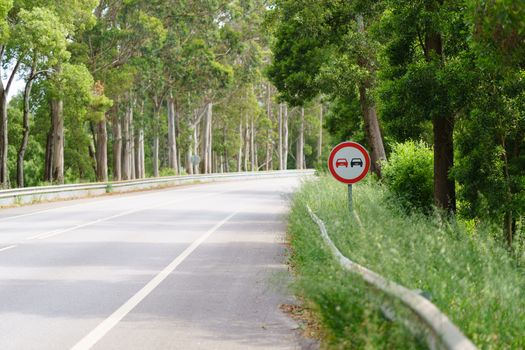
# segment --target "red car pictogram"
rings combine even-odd
[[[341,158],[340,158],[336,160],[336,165],[337,169],[339,167],[345,166],[343,167],[348,167],[349,164],[348,163],[347,159]]]

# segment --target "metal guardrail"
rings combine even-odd
[[[373,287],[390,296],[398,300],[412,312],[422,323],[427,332],[427,343],[430,349],[463,350],[477,350],[476,346],[432,303],[424,297],[417,293],[392,281],[387,280],[380,275],[350,260],[341,253],[332,241],[329,236],[323,221],[313,213],[310,207],[306,206],[312,219],[319,227],[323,239],[339,262],[344,268],[358,275],[366,282]]]
[[[61,199],[70,199],[100,195],[110,192],[124,192],[136,190],[151,189],[198,182],[210,182],[234,180],[298,176],[309,176],[315,174],[315,170],[288,170],[284,171],[268,171],[195,175],[188,175],[153,178],[126,181],[62,185],[34,187],[4,190],[0,190],[0,206],[6,206]]]

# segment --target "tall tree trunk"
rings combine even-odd
[[[0,188],[6,188],[10,187],[8,165],[8,144],[8,103],[7,99],[10,89],[21,64],[21,60],[18,60],[15,64],[8,77],[7,85],[4,86],[3,80],[1,79],[3,75],[2,68],[5,62],[4,61],[5,46],[1,44],[0,49]]]
[[[53,180],[52,168],[53,162],[53,141],[54,143],[53,134],[53,126],[51,125],[50,129],[47,135],[46,147],[44,177],[44,181],[48,182],[52,182]]]
[[[213,172],[213,166],[212,162],[213,158],[212,159],[213,149],[213,125],[212,121],[213,115],[213,104],[211,101],[208,107],[209,118],[208,119],[208,151],[209,157],[208,161],[209,161],[208,167],[210,170],[210,172]]]
[[[119,115],[119,100],[111,109],[111,113],[113,140],[113,178],[116,182],[122,180],[122,175],[121,171],[122,163],[122,132]]]
[[[7,161],[8,157],[8,118],[7,105],[8,107],[7,97],[8,91],[3,89],[3,83],[0,92],[0,188],[9,188],[9,180],[8,165]]]
[[[135,138],[135,168],[136,176],[139,180],[145,178],[145,169],[144,138],[144,130],[142,126],[139,129]]]
[[[182,155],[180,143],[180,136],[181,126],[180,122],[181,120],[181,116],[180,103],[177,101],[175,108],[175,144],[177,148],[177,166],[178,164],[177,170],[177,174],[180,174],[183,167],[182,166]],[[176,143],[179,142],[178,144]]]
[[[287,104],[284,104],[283,109],[283,162],[283,170],[287,170],[288,153],[289,145],[289,141],[288,114],[288,108]]]
[[[207,174],[212,172],[212,154],[211,150],[212,150],[211,144],[212,142],[211,138],[212,130],[211,132],[212,118],[212,113],[213,103],[209,102],[206,108],[206,113],[203,125],[203,139],[202,148],[204,167],[204,173]]]
[[[456,212],[455,181],[450,178],[450,172],[454,163],[453,137],[454,125],[454,116],[437,116],[432,119],[434,138],[434,197],[436,205],[448,212]],[[433,31],[425,34],[425,57],[428,63],[438,59],[443,66],[443,50],[442,37],[440,33]],[[437,11],[438,9],[434,8],[435,3],[426,5],[429,11]],[[439,5],[443,5],[443,1],[439,0]]]
[[[318,164],[321,160],[322,155],[323,139],[323,120],[324,108],[323,104],[320,105],[319,124],[319,134],[318,138],[317,157]]]
[[[438,207],[450,212],[455,212],[456,208],[455,189],[455,181],[450,178],[450,170],[452,169],[454,162],[453,135],[454,125],[454,118],[435,117],[433,120],[434,146],[434,192],[435,202]]]
[[[23,126],[22,141],[18,152],[17,163],[17,185],[19,188],[24,187],[24,158],[28,143],[30,130],[30,96],[33,83],[34,73],[35,69],[35,65],[33,65],[29,77],[28,81],[26,83],[24,91],[23,100],[24,105],[23,108]]]
[[[229,171],[229,155],[227,147],[224,147],[223,154],[220,156],[222,172],[224,172],[228,173]],[[223,144],[226,144],[228,129],[226,125],[223,129]]]
[[[176,138],[176,116],[175,101],[172,95],[167,99],[168,109],[168,164],[170,168],[174,170],[177,175],[179,174],[178,156]]]
[[[364,120],[365,128],[365,133],[370,150],[371,162],[372,162],[371,167],[378,177],[381,178],[381,164],[386,158],[379,120],[378,119],[375,106],[368,96],[368,92],[371,86],[371,81],[364,81],[359,84],[359,92],[361,112]],[[364,20],[362,15],[357,16],[358,30],[362,34],[365,30]],[[372,70],[369,63],[368,58],[360,58],[358,63],[362,67],[366,69]]]
[[[258,147],[257,143],[254,143],[254,147],[253,154],[254,152],[253,170],[251,171],[258,171],[259,169],[258,152]]]
[[[367,95],[367,88],[366,84],[361,84],[359,88],[361,112],[363,116],[365,127],[365,132],[368,144],[370,148],[370,153],[372,165],[372,169],[380,179],[382,174],[381,171],[381,165],[382,161],[386,160],[386,156],[379,122],[374,104],[369,99]]]
[[[197,156],[199,155],[198,149],[199,141],[199,129],[198,131],[199,126],[197,125],[195,125],[193,135],[193,154]],[[194,169],[194,174],[199,174],[200,172],[200,163],[199,165],[198,163],[193,165]],[[202,163],[202,158],[201,161]]]
[[[188,136],[188,147],[186,157],[186,170],[187,174],[193,175],[194,171],[193,165],[192,162],[193,139],[193,130]]]
[[[64,128],[63,105],[63,101],[60,99],[51,99],[51,108],[53,128],[53,178],[56,183],[60,184],[64,184]]]
[[[154,110],[153,121],[153,177],[159,177],[159,137],[160,129],[159,131],[160,121],[160,104],[155,106]]]
[[[130,124],[132,117],[133,111],[133,107],[130,101],[126,107],[126,111],[122,120],[122,141],[123,145],[122,154],[122,180],[131,180],[131,145]]]
[[[284,170],[283,149],[283,103],[279,104],[278,123],[278,152],[279,166],[279,170]]]
[[[265,169],[266,171],[270,170],[271,164],[272,153],[271,146],[272,142],[271,135],[272,129],[269,127],[267,130],[266,150]],[[269,82],[267,84],[267,116],[271,124],[272,118],[271,94],[271,86]]]
[[[253,164],[253,162],[249,159],[252,158],[252,154],[250,148],[251,141],[250,138],[250,130],[249,117],[250,116],[246,115],[245,124],[245,131],[244,144],[245,142],[244,148],[245,152],[244,161],[244,171],[248,171],[249,169],[249,164]]]
[[[96,147],[95,151],[96,155],[96,173],[98,181],[104,182],[108,181],[108,172],[107,149],[107,124],[105,116],[102,120],[97,123],[96,128]]]
[[[250,137],[251,167],[251,171],[257,171],[258,169],[258,164],[256,144],[256,139],[254,120],[254,116],[252,113],[251,118],[250,133]]]
[[[304,162],[303,164],[304,158],[304,129],[305,125],[304,124],[304,120],[305,114],[304,107],[301,107],[301,115],[299,131],[299,135],[297,143],[296,154],[296,169],[304,169]]]
[[[213,105],[210,101],[206,107],[206,115],[204,119],[202,134],[202,151],[204,166],[204,174],[208,174],[213,171],[212,166],[212,149],[211,145],[212,141],[212,132],[211,128],[212,122],[212,113]]]
[[[237,172],[241,172],[242,170],[243,148],[243,142],[244,144],[243,135],[243,127],[242,129],[243,120],[242,115],[239,120],[239,145],[237,163]]]
[[[137,177],[135,169],[135,138],[134,117],[134,107],[135,101],[133,101],[133,104],[131,108],[131,111],[129,123],[129,128],[130,132],[129,139],[129,143],[130,153],[129,157],[130,161],[130,179],[136,179]]]

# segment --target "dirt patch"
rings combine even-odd
[[[301,336],[310,340],[309,343],[308,349],[319,349],[319,342],[322,337],[322,331],[321,327],[314,314],[313,311],[300,305],[290,304],[281,304],[279,307],[282,312],[288,315],[296,321],[299,325],[299,329]]]

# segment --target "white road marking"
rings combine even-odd
[[[42,233],[26,238],[26,240],[32,240],[36,239],[41,240],[56,236],[65,233],[69,232],[85,227],[90,226],[116,218],[147,210],[158,208],[167,205],[173,204],[179,202],[197,199],[199,199],[222,194],[227,192],[220,192],[218,193],[214,193],[188,198],[179,199],[143,208],[130,210],[117,214],[78,225],[63,229],[60,229]]]
[[[70,349],[72,350],[89,350],[112,329],[157,287],[197,248],[212,234],[238,213],[231,214],[214,226],[195,241],[158,274],[139,291],[124,304]]]
[[[5,247],[0,249],[0,252],[4,251],[17,247],[17,245],[10,245],[12,246]]]

